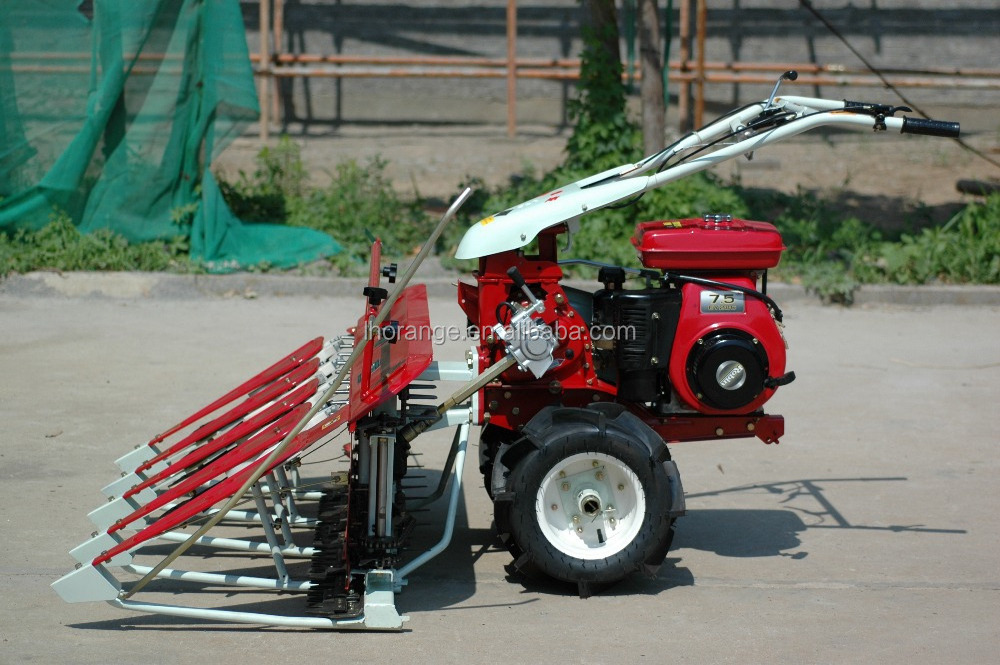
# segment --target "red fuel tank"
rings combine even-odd
[[[734,219],[728,215],[707,215],[703,218],[644,222],[639,224],[631,241],[638,251],[642,265],[651,268],[665,270],[711,271],[726,270],[761,270],[776,267],[785,248],[778,230],[771,223]]]

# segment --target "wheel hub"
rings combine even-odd
[[[550,543],[564,553],[582,559],[598,559],[610,556],[628,546],[640,529],[645,511],[645,494],[637,477],[628,466],[615,457],[599,453],[585,453],[567,457],[550,470],[539,487],[536,499],[536,515],[542,533]]]
[[[602,503],[601,496],[594,490],[588,488],[579,492],[577,499],[578,504],[581,511],[588,516],[594,516],[601,512],[602,508]]]

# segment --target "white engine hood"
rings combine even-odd
[[[585,213],[594,211],[644,191],[648,177],[621,177],[637,170],[637,165],[627,164],[554,190],[501,212],[488,216],[468,229],[457,249],[455,257],[459,259],[473,259],[519,248],[528,244],[544,229],[569,221]]]

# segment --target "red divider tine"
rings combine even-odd
[[[237,492],[256,469],[255,464],[250,464],[234,474],[168,511],[154,522],[93,560],[92,565],[98,565],[111,561],[114,557],[179,526],[191,518]],[[347,409],[343,407],[333,415],[325,419],[313,427],[303,431],[295,438],[284,452],[265,472],[277,467],[304,450],[317,441],[332,433],[335,426],[346,423]],[[287,416],[292,417],[296,411]]]
[[[247,398],[244,402],[202,426],[183,439],[137,467],[136,472],[143,472],[193,444],[203,440],[239,419],[282,395],[302,382],[314,376],[319,368],[319,358],[315,358],[275,381],[262,390]]]
[[[207,458],[213,454],[236,443],[245,437],[260,432],[271,423],[279,419],[292,409],[300,405],[315,394],[319,384],[317,379],[313,379],[288,395],[282,400],[273,404],[263,411],[189,453],[156,474],[124,493],[123,498],[130,498],[145,489],[182,472]]]
[[[163,441],[167,437],[186,427],[223,406],[283,375],[319,353],[323,346],[324,341],[322,337],[318,337],[303,345],[268,368],[261,372],[171,428],[150,440],[148,445],[152,446]]]
[[[241,445],[232,449],[178,482],[127,516],[119,520],[108,529],[107,533],[114,533],[126,527],[133,522],[144,517],[187,494],[195,491],[208,482],[226,474],[276,444],[293,429],[309,409],[308,405],[302,405],[286,414],[279,420],[256,434]]]

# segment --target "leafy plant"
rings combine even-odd
[[[626,89],[622,81],[622,64],[603,44],[608,35],[598,34],[592,29],[584,33],[584,47],[581,54],[580,78],[578,86],[578,97],[568,103],[569,118],[574,124],[572,133],[567,142],[567,158],[562,167],[567,172],[582,171],[588,173],[599,172],[640,157],[641,134],[638,125],[627,115],[626,100]],[[604,25],[603,30],[616,32],[614,25]]]
[[[300,147],[286,135],[282,135],[275,147],[264,146],[255,158],[256,167],[251,175],[240,169],[236,182],[230,182],[221,174],[216,174],[220,190],[230,209],[237,217],[248,222],[283,222],[288,214],[288,202],[303,196],[307,192],[308,173],[302,160]]]
[[[343,251],[330,260],[342,273],[361,274],[366,270],[371,243],[376,237],[383,241],[383,255],[388,259],[399,259],[416,253],[429,236],[434,223],[423,210],[420,200],[402,201],[385,174],[386,161],[377,156],[362,165],[353,160],[342,162],[335,167],[330,184],[324,188],[310,190],[305,195],[288,199],[288,224],[313,228],[329,234],[345,247]]]
[[[42,269],[63,271],[82,270],[113,271],[191,271],[196,269],[188,260],[189,245],[186,237],[177,237],[169,241],[130,244],[124,237],[109,230],[102,229],[89,234],[81,234],[66,213],[53,213],[50,223],[37,231],[19,230],[12,236],[0,233],[0,277],[15,272],[20,273]]]

